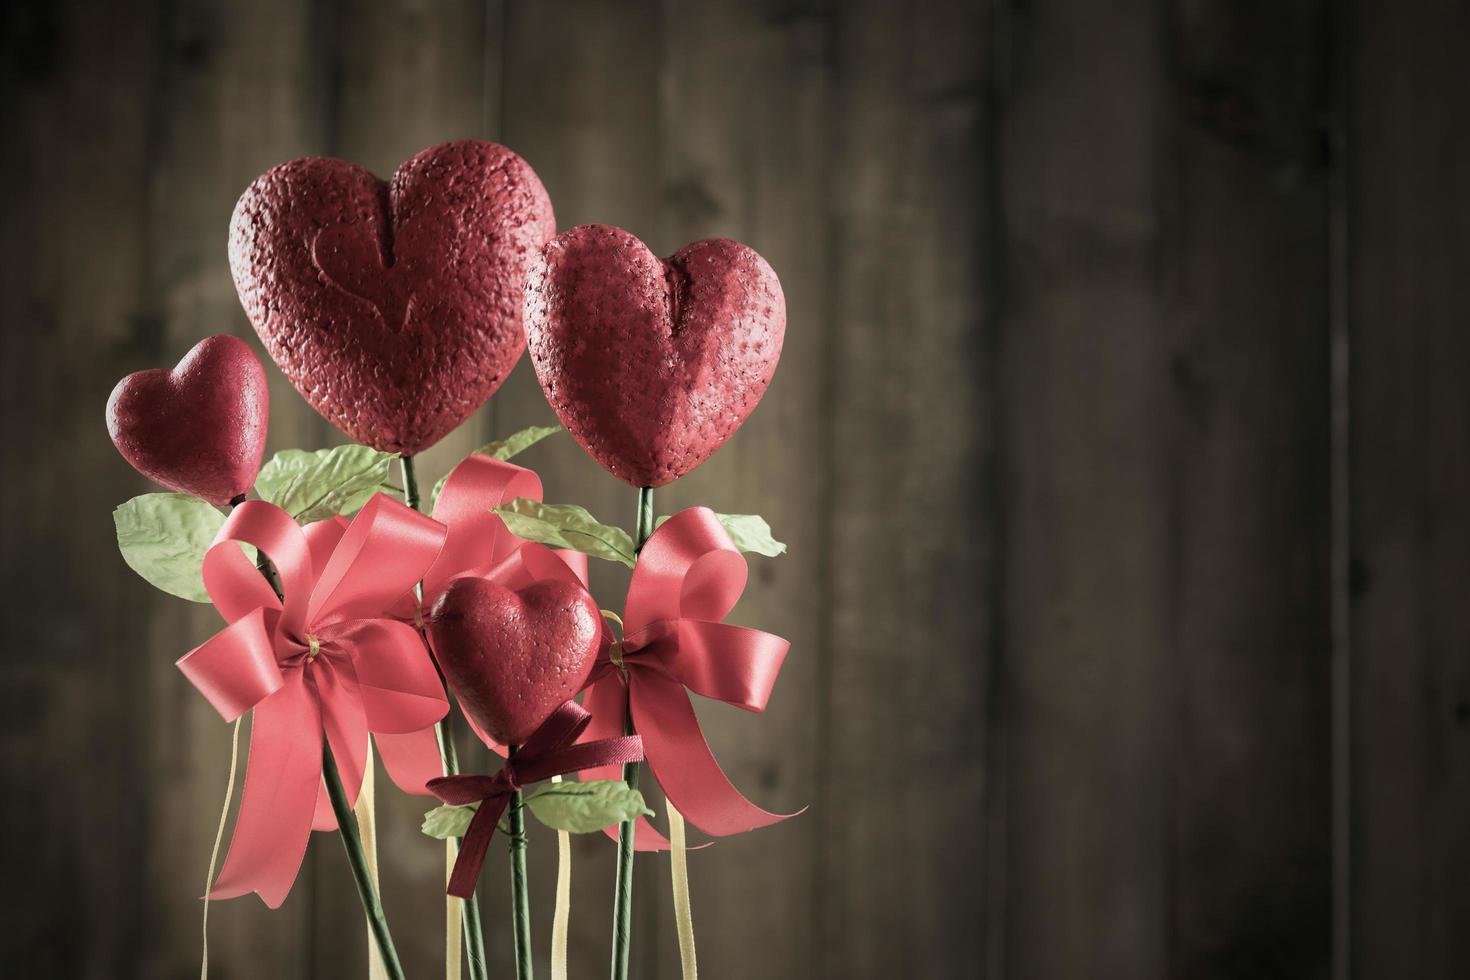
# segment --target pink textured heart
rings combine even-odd
[[[192,494],[220,506],[252,487],[261,463],[267,435],[269,398],[265,371],[248,344],[227,334],[207,337],[188,352],[172,371],[160,368],[136,372],[122,379],[113,390],[106,408],[108,431],[118,450],[140,473],[169,490]]]
[[[383,451],[414,454],[431,445],[476,411],[503,382],[524,348],[522,296],[528,267],[556,228],[550,200],[532,168],[511,150],[487,141],[460,141],[428,148],[400,166],[388,184],[353,164],[329,158],[302,158],[278,166],[257,179],[240,199],[230,223],[230,265],[243,306],[272,357],[312,407],[354,439]]]
[[[639,239],[619,228],[588,224],[570,230],[549,242],[531,271],[526,294],[526,326],[532,362],[544,392],[565,427],[582,446],[610,472],[634,486],[660,487],[691,471],[721,446],[749,416],[767,389],[780,356],[785,326],[785,300],[776,274],[754,250],[731,240],[709,239],[687,245],[666,261],[658,259]]]
[[[431,607],[426,623],[436,659],[465,711],[488,735],[506,746],[523,744],[557,707],[581,690],[598,652],[601,623],[598,607],[586,590],[560,580],[543,580],[514,591],[485,579],[470,577],[455,580]]]

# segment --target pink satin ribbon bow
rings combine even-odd
[[[590,724],[591,714],[573,701],[563,703],[504,764],[494,776],[460,775],[439,777],[430,781],[427,788],[442,801],[451,805],[480,804],[465,833],[446,893],[465,899],[472,894],[501,814],[508,805],[512,793],[530,784],[592,767],[615,767],[644,758],[639,736],[621,736],[596,741],[576,742]]]
[[[714,836],[724,836],[766,826],[793,816],[770,813],[751,803],[729,782],[706,742],[686,690],[754,712],[764,711],[790,643],[772,634],[722,623],[743,592],[749,570],[745,560],[711,509],[696,506],[671,517],[653,533],[638,554],[623,613],[622,670],[614,658],[620,647],[614,642],[601,652],[592,672],[584,703],[595,718],[587,737],[603,737],[625,731],[625,710],[631,710],[635,729],[643,739],[647,763],[672,805],[692,823]],[[641,818],[634,841],[639,850],[667,849],[668,841]],[[590,779],[620,779],[618,771],[607,769],[583,774]]]
[[[229,851],[209,897],[226,899],[256,891],[270,908],[280,907],[296,878],[311,831],[337,827],[323,781],[323,736],[330,747],[350,802],[355,802],[363,779],[370,731],[392,780],[407,792],[428,795],[424,785],[442,772],[431,726],[449,710],[442,686],[415,630],[383,614],[418,582],[444,544],[444,527],[381,493],[370,500],[350,525],[340,518],[301,528],[283,509],[257,500],[239,505],[225,522],[203,562],[204,585],[229,626],[179,660],[178,667],[228,722],[254,709],[247,769],[241,803]],[[236,542],[255,546],[274,561],[285,598],[281,600]]]

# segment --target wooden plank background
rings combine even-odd
[[[766,717],[701,705],[710,740],[736,782],[773,809],[812,807],[801,819],[691,855],[695,916],[705,977],[1456,978],[1470,973],[1470,688],[1470,387],[1469,196],[1460,181],[1470,157],[1470,11],[1446,0],[1208,0],[1091,4],[1076,0],[362,0],[14,0],[0,14],[1,185],[9,195],[0,233],[4,485],[0,537],[8,609],[0,618],[0,962],[10,976],[184,978],[197,969],[199,895],[223,785],[230,732],[170,665],[216,627],[213,612],[153,593],[116,558],[109,511],[147,486],[116,457],[101,424],[106,393],[124,372],[172,362],[204,333],[252,336],[226,269],[225,230],[235,198],[258,172],[300,154],[342,155],[381,173],[431,143],[470,136],[500,140],[527,157],[548,186],[562,227],[594,221],[626,226],[663,255],[698,237],[726,235],[756,246],[782,275],[790,313],[786,354],[770,394],[734,442],[658,499],[660,513],[697,503],[767,515],[791,554],[758,559],[736,620],[790,636],[794,649]],[[248,898],[215,906],[214,977],[362,977],[364,934],[340,846],[318,836],[292,898],[277,913]],[[439,846],[416,833],[423,802],[385,791],[380,816],[386,903],[410,976],[441,969]],[[576,840],[573,976],[605,970],[614,855],[604,839]],[[552,497],[630,524],[634,497],[563,437],[528,452]],[[430,481],[483,441],[552,417],[525,363],[487,407],[421,460]],[[677,977],[665,857],[640,859],[635,975]],[[341,441],[272,370],[271,449]],[[482,889],[493,975],[509,974],[508,899],[493,861]],[[554,848],[545,834],[531,848],[539,968],[546,970]],[[603,565],[593,584],[615,606],[627,575]]]

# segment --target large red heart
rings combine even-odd
[[[269,398],[265,371],[248,344],[227,334],[207,337],[190,350],[172,371],[162,368],[140,371],[123,378],[114,388],[106,408],[108,431],[118,450],[139,472],[168,489],[195,495],[220,506],[250,489],[260,467],[267,435]]]
[[[433,444],[476,411],[501,384],[523,351],[522,300],[527,268],[556,228],[550,200],[532,168],[512,151],[493,143],[463,140],[426,149],[399,167],[388,184],[349,162],[325,158],[298,159],[276,167],[257,179],[239,200],[231,221],[229,255],[236,286],[249,318],[282,371],[315,409],[354,439],[383,451],[414,454]]]
[[[721,446],[751,413],[769,385],[780,355],[785,327],[785,300],[775,272],[753,249],[726,239],[709,239],[689,244],[664,261],[622,228],[588,224],[570,230],[549,242],[531,271],[526,294],[526,326],[532,362],[546,396],[569,433],[610,472],[634,486],[660,487],[691,471]]]
[[[581,690],[598,652],[601,622],[597,605],[585,589],[561,580],[542,580],[515,591],[486,579],[469,577],[456,579],[431,607],[426,623],[435,656],[460,704],[481,730],[504,745],[522,745],[557,707]]]

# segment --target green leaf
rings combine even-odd
[[[776,557],[786,552],[787,546],[773,537],[770,527],[764,518],[759,515],[727,514],[715,515],[729,534],[734,544],[743,552],[754,553],[769,557]],[[661,516],[656,522],[655,527],[660,526],[670,518]]]
[[[621,528],[600,523],[585,508],[569,504],[546,504],[527,498],[517,498],[508,504],[495,509],[512,533],[524,539],[554,547],[574,549],[592,556],[620,562],[632,568],[635,560],[635,548],[631,537]]]
[[[224,515],[209,503],[187,494],[171,493],[150,493],[133,498],[115,509],[114,518],[119,548],[126,563],[149,583],[166,592],[196,602],[210,602],[201,578],[202,560],[224,522]]]
[[[421,828],[422,832],[427,836],[438,839],[456,838],[464,835],[478,807],[478,802],[460,806],[442,805],[426,813]]]
[[[388,482],[390,465],[398,456],[355,444],[310,452],[294,449],[282,450],[263,466],[256,480],[255,489],[261,498],[281,507],[302,523],[348,514],[362,507],[375,492],[391,488]]]
[[[502,440],[493,441],[473,451],[470,455],[482,455],[501,460],[507,460],[563,429],[559,424],[554,426],[531,426],[517,432]],[[429,498],[429,509],[432,509],[448,478],[447,474],[434,485]]]
[[[643,815],[652,815],[639,791],[618,780],[596,780],[579,782],[567,781],[544,784],[526,797],[526,802],[534,815],[543,823],[556,829],[576,833],[592,833],[617,823]]]
[[[562,431],[562,425],[552,426],[531,426],[514,433],[505,439],[491,442],[475,450],[473,454],[487,456],[500,460],[508,460],[548,437]]]

